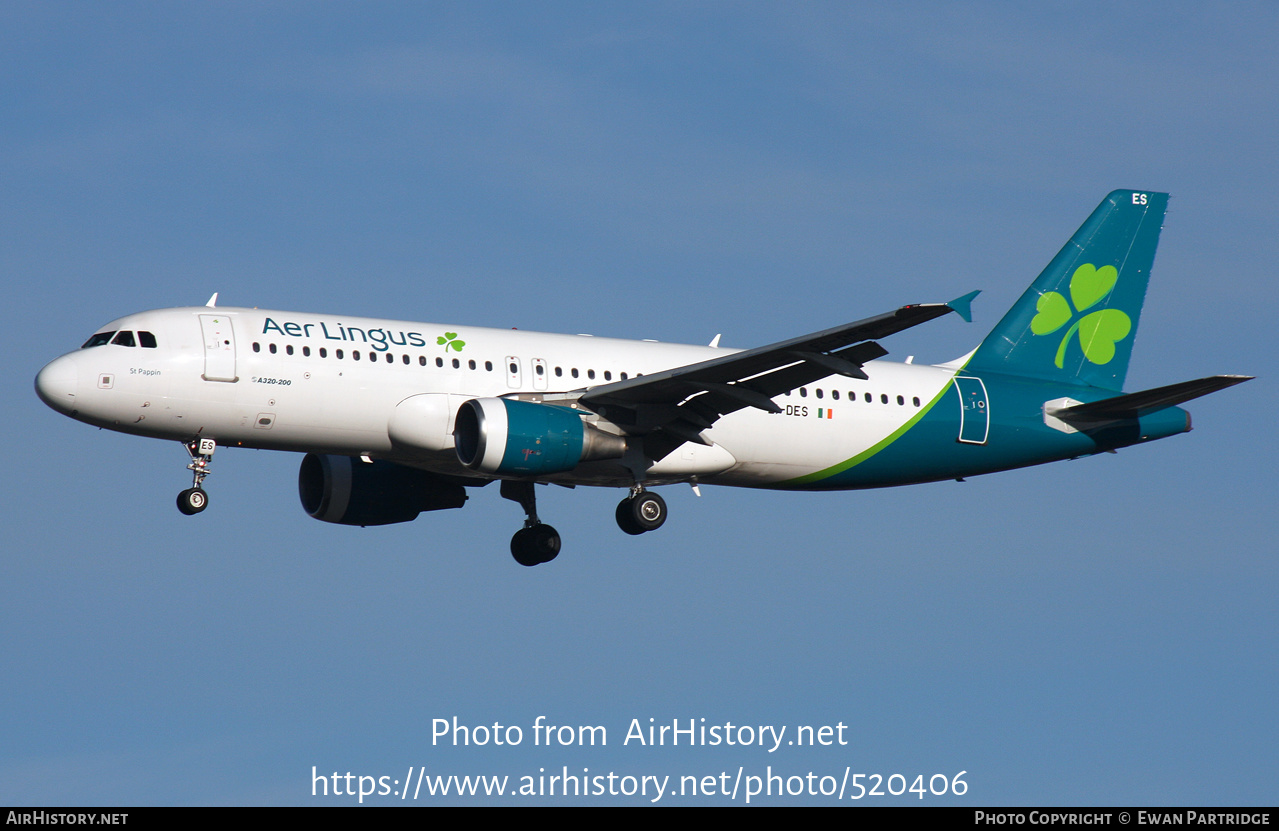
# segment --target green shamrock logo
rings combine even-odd
[[[457,340],[457,333],[453,332],[447,332],[442,336],[437,338],[437,344],[444,346],[446,353],[450,348],[460,352],[465,345],[465,341]]]
[[[1117,269],[1112,265],[1097,269],[1093,264],[1082,264],[1073,275],[1069,284],[1070,302],[1058,292],[1048,292],[1040,297],[1036,305],[1037,313],[1030,323],[1034,335],[1045,335],[1055,332],[1071,320],[1074,315],[1070,305],[1072,301],[1076,311],[1083,312],[1105,299],[1113,289],[1118,279]],[[1062,369],[1067,345],[1074,334],[1079,333],[1080,346],[1085,357],[1094,364],[1106,364],[1114,358],[1116,343],[1124,339],[1131,331],[1131,321],[1127,314],[1117,309],[1102,309],[1083,316],[1067,331],[1056,354],[1055,365]]]

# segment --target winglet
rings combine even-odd
[[[947,306],[957,313],[967,322],[972,323],[971,302],[980,293],[980,289],[964,295],[945,304]]]
[[[204,305],[211,308],[216,307],[217,297],[218,299],[218,294],[216,291],[210,298],[208,302]]]

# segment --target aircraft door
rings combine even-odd
[[[961,417],[958,441],[962,443],[979,444],[985,445],[989,430],[989,410],[986,389],[981,378],[957,376],[954,380],[960,399],[961,407]]]
[[[533,386],[535,390],[547,390],[548,386],[548,371],[546,361],[540,358],[535,358],[531,360],[533,375]]]
[[[512,355],[505,358],[508,387],[512,389],[520,389],[522,385],[522,376],[520,360]]]
[[[225,315],[199,314],[205,354],[205,368],[202,377],[209,381],[235,382],[239,379],[236,373],[236,352],[234,335],[230,316]]]

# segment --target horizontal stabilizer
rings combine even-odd
[[[1090,403],[1079,404],[1065,408],[1052,410],[1049,415],[1070,422],[1097,422],[1137,418],[1252,379],[1253,376],[1219,375],[1122,395]]]

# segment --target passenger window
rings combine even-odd
[[[563,371],[561,367],[557,366],[556,368],[555,366],[555,373],[556,377],[562,377],[563,373]]]
[[[595,371],[592,369],[588,369],[587,373],[588,379],[594,380],[595,376]]]
[[[352,360],[358,361],[361,359],[360,352],[357,350],[353,350],[352,355]]]
[[[292,356],[294,353],[294,349],[292,345],[286,345],[285,349],[287,355]]]
[[[427,361],[425,356],[419,356],[419,362],[420,366],[424,366],[423,367],[427,365]]]
[[[442,368],[444,365],[443,359],[438,357],[437,357],[435,362],[437,367],[438,368]]]
[[[138,337],[140,346],[144,348],[157,348],[157,342],[153,333],[146,331],[138,331]]]
[[[277,354],[277,349],[276,344],[272,343],[268,345],[269,352],[272,354]]]
[[[800,397],[807,397],[807,391],[805,387],[801,387],[799,391],[800,395]]]
[[[456,369],[460,368],[460,363],[459,359],[454,358],[452,361],[452,366],[455,370]]]
[[[260,352],[261,347],[257,341],[252,344],[252,350],[256,353]]]
[[[888,403],[888,396],[885,394],[881,394],[881,403],[886,404]]]
[[[872,403],[873,399],[871,393],[867,392],[864,397],[866,403]]]
[[[607,380],[611,380],[612,376],[611,371],[605,371],[604,374],[604,380],[609,381]]]
[[[90,337],[81,348],[89,348],[104,345],[109,343],[116,332],[111,332],[97,333]]]
[[[319,357],[323,358],[327,358],[327,350],[324,346],[319,349]]]
[[[302,351],[303,356],[310,357],[311,352],[309,346],[303,346]]]
[[[920,407],[921,405],[920,399],[917,397],[913,397],[912,402],[915,407]]]
[[[336,359],[341,360],[344,358],[344,351],[341,349],[335,349],[335,355]]]
[[[474,360],[469,360],[468,365],[471,370],[475,370],[477,367],[476,361]]]
[[[904,397],[900,395],[899,394],[896,398],[897,402],[900,406],[905,404]]]
[[[491,361],[485,361],[485,369],[490,372],[493,371],[493,365]]]
[[[579,372],[577,368],[572,368],[571,370],[571,374],[573,378],[578,378],[579,376]]]
[[[832,393],[832,398],[835,400],[839,400],[840,394],[838,390],[833,390]]]
[[[815,394],[818,399],[822,399],[823,397],[823,390],[819,388],[815,390]]]
[[[410,364],[410,357],[405,353],[402,357],[402,362],[405,366]]]
[[[135,347],[136,345],[132,331],[120,331],[111,342],[114,345],[119,345],[129,347]]]
[[[536,374],[539,376],[543,376],[545,373],[545,369],[543,365],[539,363],[535,367]]]

